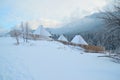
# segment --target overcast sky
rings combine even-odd
[[[80,17],[84,16],[97,11],[97,10],[101,9],[105,6],[107,5],[109,0],[0,0],[0,26],[3,27],[9,28],[14,26],[22,21],[31,21],[35,22],[36,21],[40,22],[46,26],[50,26],[50,27],[63,23],[65,19],[71,16]]]

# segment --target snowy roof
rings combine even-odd
[[[58,39],[58,40],[67,41],[69,41],[63,36],[65,35],[61,35]]]
[[[76,35],[72,40],[71,42],[75,43],[80,44],[88,45],[86,41],[83,39],[81,35]]]
[[[42,25],[40,26],[35,30],[33,34],[35,34],[45,36],[51,36],[51,35],[45,28],[44,29]]]

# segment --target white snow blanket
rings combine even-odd
[[[83,39],[81,35],[76,35],[72,40],[71,42],[78,44],[81,44],[88,45],[86,41]]]
[[[34,32],[33,34],[45,36],[51,36],[51,35],[47,30],[42,27],[44,26],[39,26]]]
[[[64,45],[58,42],[52,41],[46,41],[42,40],[38,41],[29,41],[29,43],[25,43],[21,42],[21,44],[17,46],[12,43],[15,43],[15,39],[9,38],[0,38],[0,80],[120,80],[120,64],[115,63],[110,61],[110,59],[108,58],[102,58],[96,57],[101,55],[103,54],[88,54],[82,51],[66,45]],[[84,54],[79,54],[82,53]]]
[[[68,41],[65,37],[64,35],[59,35],[61,36],[57,39],[63,41],[67,41],[68,43]]]

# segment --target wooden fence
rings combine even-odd
[[[88,45],[78,44],[70,42],[63,41],[59,40],[55,40],[66,45],[76,46],[84,48],[86,52],[99,53],[105,53],[105,48],[101,46]]]

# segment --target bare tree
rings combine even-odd
[[[24,42],[25,42],[25,30],[23,22],[22,21],[20,26],[21,28],[22,37]]]
[[[106,35],[104,38],[104,44],[108,49],[112,49],[113,50],[119,47],[117,46],[120,46],[120,42],[119,44],[120,38],[120,1],[119,0],[115,0],[114,4],[112,9],[107,10],[104,12],[103,13],[102,17],[100,17],[104,20],[105,24],[106,30],[104,34],[105,35]]]
[[[116,26],[120,26],[120,1],[119,0],[115,0],[113,7],[113,9],[109,10],[105,10],[105,12],[103,12],[102,20],[103,19],[106,23],[108,28],[109,27]]]
[[[19,43],[19,38],[21,34],[20,30],[14,29],[10,31],[10,34],[12,38],[13,36],[16,40],[16,44],[19,45],[20,41]]]
[[[22,36],[24,42],[28,42],[29,32],[30,34],[30,29],[27,21],[24,25],[22,21],[20,26],[21,30]]]
[[[26,23],[25,30],[25,38],[26,42],[28,42],[29,32],[29,28],[28,23]]]

